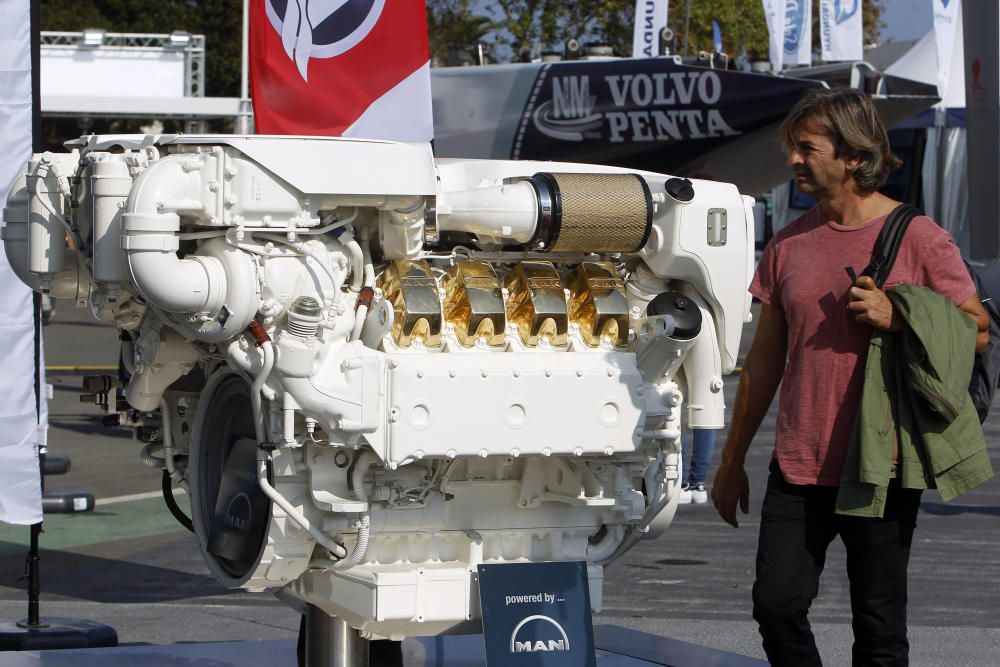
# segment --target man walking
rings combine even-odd
[[[838,535],[846,547],[854,630],[853,665],[906,665],[909,657],[906,630],[906,571],[921,492],[891,480],[882,518],[835,515],[835,503],[864,381],[866,355],[872,330],[900,331],[904,324],[887,296],[869,277],[851,279],[868,265],[879,230],[898,203],[876,192],[899,162],[890,154],[887,134],[868,96],[852,89],[812,90],[793,108],[781,127],[781,138],[799,189],[814,196],[820,203],[775,236],[765,250],[749,291],[763,302],[756,335],[742,369],[733,418],[712,491],[714,504],[724,521],[738,528],[736,507],[749,511],[749,486],[744,467],[746,452],[781,382],[782,386],[773,458],[762,511],[753,599],[765,651],[772,665],[802,667],[821,664],[806,614],[815,598],[829,543]],[[976,323],[978,350],[986,346],[988,320],[952,237],[925,216],[911,222],[885,288],[906,283],[926,287],[951,300]]]

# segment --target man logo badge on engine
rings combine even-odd
[[[511,636],[510,653],[569,651],[570,647],[569,639],[565,631],[557,621],[545,615],[532,615],[522,620],[515,628]],[[552,634],[553,630],[558,634],[558,638],[539,639],[540,636]]]
[[[487,662],[487,667],[596,667],[589,587],[588,565],[584,562],[544,562],[538,563],[480,564],[477,570]]]

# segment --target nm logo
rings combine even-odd
[[[602,124],[602,116],[594,111],[596,97],[590,94],[590,80],[588,75],[555,77],[552,80],[552,99],[544,102],[537,107],[532,115],[533,122],[537,130],[551,138],[568,141],[582,141],[586,138],[596,138],[600,136],[597,132]]]
[[[568,637],[565,631],[559,623],[550,617],[542,615],[532,615],[522,620],[513,630],[510,642],[510,653],[522,653],[565,652],[570,650],[570,645]]]

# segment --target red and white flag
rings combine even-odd
[[[259,133],[358,137],[407,141],[429,141],[433,136],[429,59],[425,3],[414,0],[250,0],[250,62],[251,88],[256,128]]]

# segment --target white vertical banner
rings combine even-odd
[[[820,0],[821,59],[828,62],[839,61],[863,61],[863,41],[862,0]]]
[[[668,5],[668,0],[636,0],[635,18],[632,57],[637,58],[655,57],[659,55],[659,37],[661,29],[667,25]]]
[[[32,291],[12,273],[5,252],[0,252],[0,340],[4,341],[3,353],[0,357],[0,501],[0,521],[24,525],[42,522],[41,485],[37,445],[40,436],[34,391],[35,375],[34,331]],[[16,176],[25,168],[32,150],[32,96],[30,0],[4,0],[0,6],[0,141],[0,153],[6,158],[0,162],[0,194],[3,204]]]
[[[778,72],[784,67],[784,56],[786,0],[762,0],[769,37],[769,58],[773,71]]]
[[[812,0],[783,0],[784,12],[783,61],[789,64],[811,66],[812,56]]]
[[[938,66],[937,78],[938,82],[939,96],[944,99],[947,91],[955,40],[956,30],[961,19],[960,14],[961,0],[932,0],[933,6],[933,28],[935,36],[935,43],[937,48]]]

